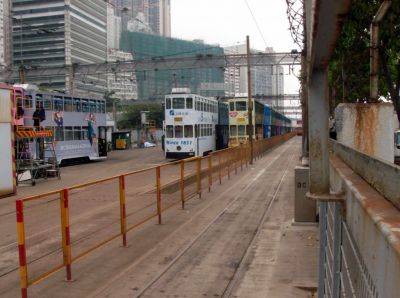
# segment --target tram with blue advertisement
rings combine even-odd
[[[19,118],[18,130],[36,130],[41,129],[52,132],[55,153],[58,163],[72,159],[93,160],[101,160],[107,158],[106,133],[106,104],[104,99],[96,99],[85,97],[70,96],[62,93],[52,92],[40,92],[35,85],[21,85],[22,88],[15,88],[19,93],[16,101],[17,109],[23,116]],[[38,114],[40,114],[38,124],[34,122]],[[37,146],[33,146],[33,151],[37,148]]]
[[[190,89],[186,88],[173,88],[172,93],[165,96],[165,133],[164,146],[166,158],[183,158],[197,156],[204,156],[211,152],[216,150],[216,127],[218,124],[218,102],[217,100],[190,93]]]
[[[244,97],[237,97],[228,100],[229,106],[229,123],[230,127],[229,134],[229,147],[234,147],[248,142],[249,134],[248,100]],[[252,118],[253,128],[252,134],[254,140],[259,140],[263,139],[264,115],[264,105],[258,101],[252,98],[253,112]]]
[[[268,105],[260,102],[252,98],[253,110],[252,120],[253,122],[253,140],[259,140],[287,133],[291,131],[291,120]],[[230,125],[229,138],[229,147],[234,147],[248,142],[248,131],[249,123],[247,98],[241,97],[228,99],[229,105],[229,121]]]

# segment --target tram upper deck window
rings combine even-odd
[[[235,103],[234,102],[230,102],[229,105],[230,112],[231,111],[235,111]]]
[[[173,138],[174,136],[173,126],[171,125],[167,125],[166,128],[166,137],[169,138]]]
[[[43,94],[42,100],[43,108],[46,110],[53,110],[52,103],[52,97],[51,95]]]
[[[89,103],[87,99],[83,99],[81,100],[82,102],[82,112],[86,113],[89,112]]]
[[[171,98],[166,98],[166,109],[171,109]]]
[[[96,101],[94,100],[90,100],[89,102],[90,108],[90,112],[92,113],[96,113]]]
[[[65,97],[64,100],[64,111],[68,112],[72,112],[73,111],[73,107],[72,98],[68,97]]]
[[[197,100],[196,99],[195,105],[195,109],[196,111],[200,111],[200,102]]]
[[[105,101],[100,101],[101,111],[101,113],[106,113],[106,106]]]
[[[73,98],[74,111],[77,112],[81,112],[82,110],[81,102],[80,98]]]
[[[186,99],[186,109],[192,109],[193,107],[193,98],[189,98],[191,97],[187,98]]]
[[[54,102],[54,110],[57,111],[63,111],[64,109],[63,102],[63,98],[58,96],[55,96],[53,100]]]
[[[173,98],[173,109],[184,109],[185,107],[185,99],[183,98]]]
[[[237,101],[236,104],[236,111],[246,111],[247,109],[247,105],[245,101]]]

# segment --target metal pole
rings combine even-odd
[[[20,270],[20,274],[21,296],[23,298],[27,298],[27,292],[28,282],[26,254],[25,235],[24,219],[23,204],[23,200],[16,200],[16,212],[17,222],[18,244],[19,260]]]
[[[310,176],[310,193],[315,194],[329,194],[329,154],[328,149],[329,127],[328,123],[329,111],[329,102],[328,91],[327,74],[327,70],[314,70],[310,80],[309,101],[309,139]]]
[[[181,199],[182,208],[183,210],[185,206],[185,202],[184,189],[185,188],[184,181],[184,175],[185,161],[183,160],[181,160],[180,167],[180,176],[181,181],[180,181]]]
[[[69,218],[69,196],[68,189],[65,189],[60,192],[61,198],[60,202],[61,208],[61,221],[62,229],[63,251],[64,265],[66,269],[66,281],[72,281],[72,274],[71,265],[72,261],[71,252],[70,231]]]
[[[248,133],[249,137],[250,151],[250,164],[253,164],[253,109],[252,102],[251,85],[252,83],[251,78],[251,74],[250,53],[250,47],[249,36],[246,36],[247,54],[247,69],[248,99],[248,113],[249,129]]]
[[[119,178],[119,185],[120,205],[120,221],[121,233],[124,247],[127,247],[126,228],[126,206],[125,187],[125,178],[122,174]]]
[[[157,197],[157,205],[158,223],[161,224],[162,224],[161,211],[161,174],[161,169],[159,165],[156,169],[156,185],[157,191],[156,189]]]

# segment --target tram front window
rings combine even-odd
[[[184,137],[187,138],[193,138],[193,126],[191,125],[185,125],[184,128]]]
[[[237,136],[237,126],[235,125],[231,125],[230,128],[230,136]]]
[[[173,138],[174,136],[173,126],[171,125],[167,125],[166,128],[166,137],[169,138]]]
[[[183,136],[183,126],[175,126],[175,138],[182,138]]]

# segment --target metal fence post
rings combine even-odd
[[[341,207],[340,203],[333,203],[335,207],[334,212],[334,236],[333,259],[333,297],[338,298],[340,297],[340,281],[341,259],[342,227],[342,222]]]
[[[124,247],[127,247],[126,228],[126,206],[125,187],[125,179],[124,175],[120,175],[122,176],[119,176],[119,186],[120,206],[120,219],[121,233]]]
[[[72,261],[71,252],[70,229],[69,224],[69,194],[68,189],[64,189],[60,192],[61,198],[60,202],[61,212],[61,226],[62,230],[63,250],[63,263],[66,269],[66,281],[72,281],[72,274],[71,265]]]
[[[25,243],[25,236],[24,217],[23,204],[23,200],[19,199],[16,202],[16,216],[17,222],[18,244],[20,274],[21,297],[26,298],[27,296],[28,279],[27,270],[26,248]]]
[[[181,199],[182,209],[184,209],[185,205],[185,199],[184,190],[185,186],[184,181],[184,177],[185,161],[183,160],[181,160],[180,165],[180,185]]]
[[[232,150],[231,148],[228,152],[227,165],[227,169],[228,179],[230,179],[230,168],[231,154],[231,150]]]
[[[319,231],[320,233],[319,237],[320,237],[319,260],[319,266],[318,270],[319,274],[318,281],[318,298],[323,298],[325,295],[325,288],[326,266],[326,254],[327,232],[327,202],[321,202],[320,204],[319,223],[320,227]]]
[[[221,155],[223,154],[219,153],[218,154],[218,167],[219,183],[221,186],[222,182],[222,175],[221,170],[222,172],[221,167]]]
[[[201,197],[201,157],[198,157],[197,162],[197,192],[199,196],[200,199]]]
[[[212,181],[212,154],[211,152],[208,156],[208,189],[209,193],[211,191]]]
[[[162,211],[161,210],[161,169],[159,165],[157,168],[156,166],[156,181],[157,205],[158,223],[158,224],[162,224],[162,220],[161,215]]]

